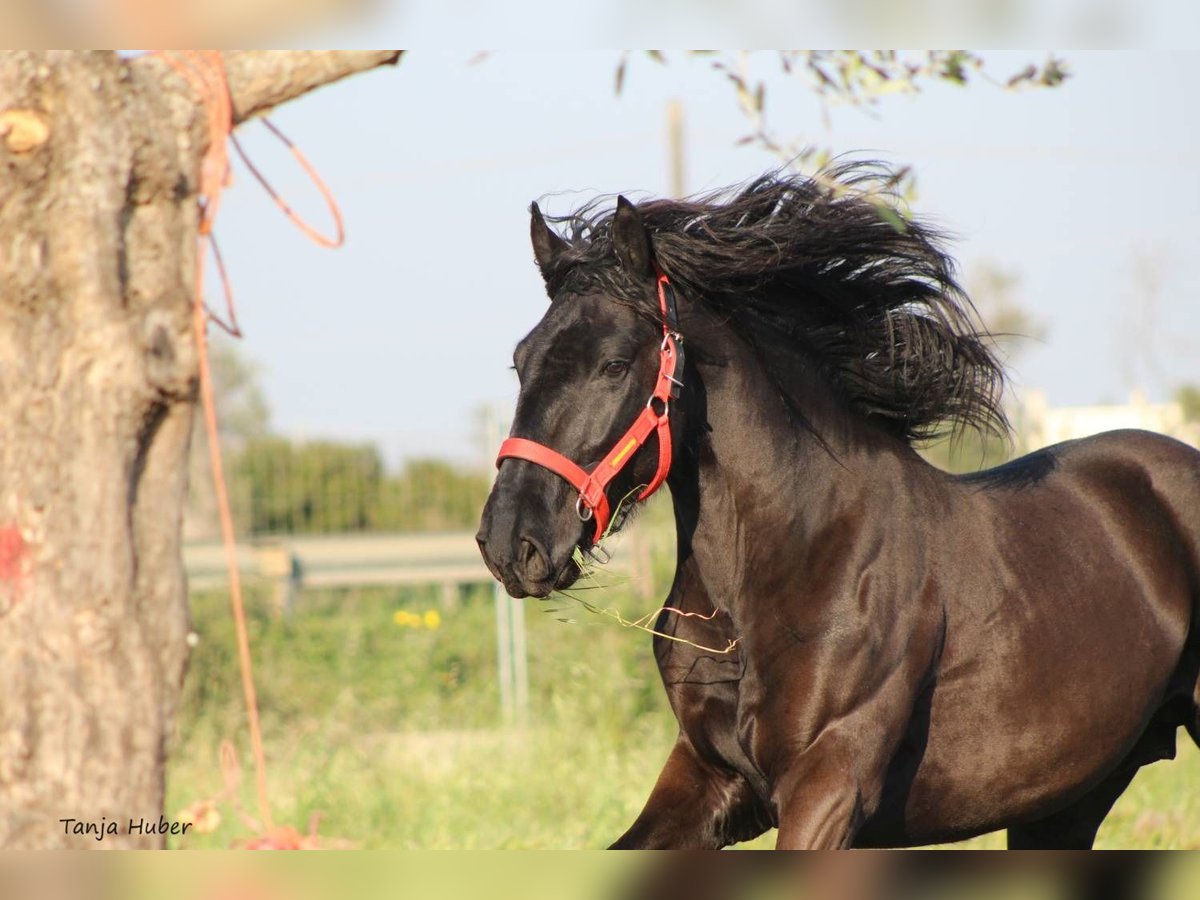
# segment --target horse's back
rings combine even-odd
[[[1021,456],[994,468],[957,476],[957,480],[964,485],[996,490],[1007,488],[1015,490],[1062,478],[1069,478],[1086,483],[1113,476],[1142,474],[1164,492],[1184,501],[1200,501],[1200,450],[1175,438],[1159,433],[1136,429],[1121,429],[1057,443]],[[1200,522],[1200,507],[1192,511]]]
[[[1130,465],[1159,476],[1173,475],[1181,478],[1200,497],[1200,449],[1168,435],[1140,429],[1120,429],[1106,432],[1053,445],[1046,449],[1054,452],[1066,461],[1078,460],[1079,465],[1111,463]]]
[[[1123,429],[1051,445],[993,469],[960,477],[959,482],[975,493],[1004,531],[1005,526],[1014,527],[1023,545],[1037,542],[1038,531],[1060,526],[1072,534],[1095,531],[1096,524],[1104,529],[1104,537],[1121,545],[1127,562],[1139,555],[1166,556],[1181,563],[1194,587],[1200,587],[1200,450],[1174,438],[1145,430]]]
[[[1046,449],[1058,460],[1062,478],[1085,497],[1102,504],[1132,529],[1146,529],[1147,541],[1136,542],[1146,546],[1151,538],[1158,537],[1167,550],[1177,551],[1189,572],[1193,590],[1200,589],[1200,450],[1175,438],[1149,431],[1126,428],[1059,444]]]

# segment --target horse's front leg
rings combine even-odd
[[[920,690],[920,667],[909,663],[881,681],[844,682],[843,708],[826,706],[820,719],[808,721],[805,733],[816,736],[797,745],[794,730],[782,737],[779,724],[786,730],[787,720],[777,715],[771,718],[776,728],[760,729],[764,742],[777,748],[792,746],[775,757],[779,762],[772,775],[772,796],[779,821],[778,849],[832,849],[852,847],[863,823],[880,811],[886,779],[893,759],[911,724],[912,712]]]
[[[740,775],[713,766],[701,760],[686,737],[681,733],[641,813],[630,828],[612,845],[612,849],[716,849],[734,841],[747,839],[761,833],[768,825],[755,825],[759,818],[755,814],[757,802],[749,786]]]
[[[877,798],[872,782],[881,784],[883,779],[863,779],[851,755],[851,747],[835,733],[827,733],[795,761],[778,784],[775,793],[780,818],[776,849],[845,849],[851,846],[869,807]]]

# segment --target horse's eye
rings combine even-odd
[[[603,374],[610,377],[618,377],[624,375],[628,370],[628,363],[621,360],[612,360],[605,363],[602,369]]]

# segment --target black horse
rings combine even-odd
[[[1090,848],[1100,823],[1141,765],[1173,756],[1179,725],[1199,741],[1200,452],[1165,436],[1128,430],[1062,443],[981,473],[954,477],[924,462],[913,445],[949,426],[1007,429],[999,403],[1003,375],[934,230],[886,202],[886,170],[850,163],[811,179],[774,173],[738,190],[694,200],[592,205],[567,218],[564,239],[532,208],[532,243],[551,301],[545,316],[515,350],[521,387],[509,449],[482,517],[478,540],[488,566],[514,597],[544,596],[579,576],[572,552],[593,544],[597,493],[577,496],[645,405],[666,428],[637,443],[602,492],[610,505],[653,482],[665,442],[677,533],[677,572],[657,629],[691,643],[655,638],[654,652],[681,731],[646,806],[616,847],[715,847],[749,839],[777,825],[779,847],[901,846],[953,841],[1006,827],[1011,847]],[[659,389],[671,343],[687,350],[669,400]],[[552,460],[579,463],[574,476]]]

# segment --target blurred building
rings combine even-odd
[[[1133,390],[1127,403],[1118,405],[1051,407],[1043,390],[1031,390],[1024,394],[1015,422],[1021,449],[1027,452],[1059,442],[1117,429],[1135,428],[1162,433],[1200,447],[1200,423],[1188,420],[1181,405],[1176,402],[1150,403],[1142,390]]]

